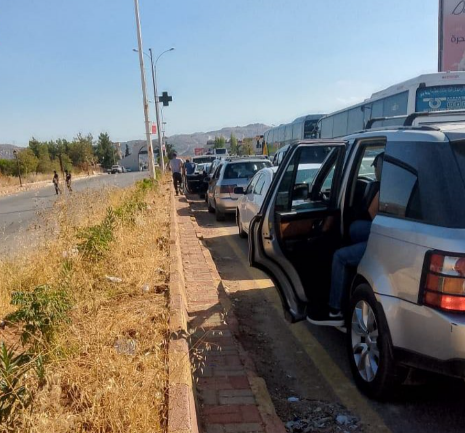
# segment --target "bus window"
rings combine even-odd
[[[341,137],[347,135],[348,111],[347,113],[347,111],[334,115],[333,133],[333,137]]]
[[[284,141],[288,142],[292,140],[292,125],[290,124],[285,126],[285,134]]]
[[[333,128],[334,116],[332,116],[322,119],[320,129],[321,129],[320,134],[321,138],[332,138],[333,136]]]
[[[350,134],[364,129],[364,112],[362,111],[362,107],[357,107],[355,108],[350,110],[348,116],[348,123],[347,134]]]
[[[407,114],[408,96],[408,91],[395,95],[389,97],[384,99],[384,103],[383,116],[388,117],[397,116]]]
[[[371,118],[378,118],[383,117],[384,101],[383,100],[379,100],[375,102],[374,102],[372,106],[373,107],[372,109]]]
[[[303,124],[300,122],[296,123],[294,123],[293,126],[292,139],[302,139],[303,137],[302,130]]]
[[[304,126],[304,137],[302,138],[306,139],[315,138],[315,129],[317,124],[317,120],[306,120]]]

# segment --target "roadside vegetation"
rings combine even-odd
[[[0,414],[0,432],[62,433],[75,431],[84,432],[161,432],[166,430],[167,406],[167,361],[168,319],[167,306],[169,239],[168,184],[164,181],[157,185],[145,179],[132,188],[75,194],[72,200],[64,198],[58,201],[50,216],[48,235],[45,247],[30,253],[22,253],[13,259],[0,261]]]
[[[85,135],[79,134],[71,141],[60,139],[53,141],[41,142],[33,138],[29,141],[28,147],[16,152],[17,159],[0,159],[0,188],[18,184],[18,178],[20,173],[24,182],[29,183],[45,180],[51,180],[51,174],[54,170],[58,172],[70,171],[74,174],[83,173],[88,174],[92,171],[99,171],[101,167],[107,170],[120,159],[116,148],[107,133],[101,133],[95,142],[91,134]],[[126,147],[126,156],[129,151]]]

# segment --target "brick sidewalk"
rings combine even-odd
[[[201,424],[199,429],[206,433],[280,433],[286,431],[274,412],[263,381],[256,377],[253,364],[234,336],[238,324],[222,286],[214,263],[209,252],[201,243],[198,237],[198,228],[185,196],[175,198],[176,221],[178,225],[185,283],[186,287],[188,309],[191,329],[195,330],[191,344],[191,350],[196,368],[194,375],[197,381],[197,408]],[[263,393],[268,396],[268,400],[262,405]],[[261,384],[261,392],[257,391]]]

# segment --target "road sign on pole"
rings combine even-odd
[[[168,95],[168,93],[163,91],[162,96],[159,97],[159,102],[163,103],[163,106],[169,106],[169,102],[172,102],[172,96]]]

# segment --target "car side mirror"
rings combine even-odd
[[[309,196],[310,188],[309,190],[309,185],[305,183],[301,183],[303,184],[299,184],[295,185],[292,196],[292,200],[307,200]]]
[[[235,187],[233,192],[235,193],[233,194],[241,195],[245,194],[244,188],[240,186],[236,187]]]

